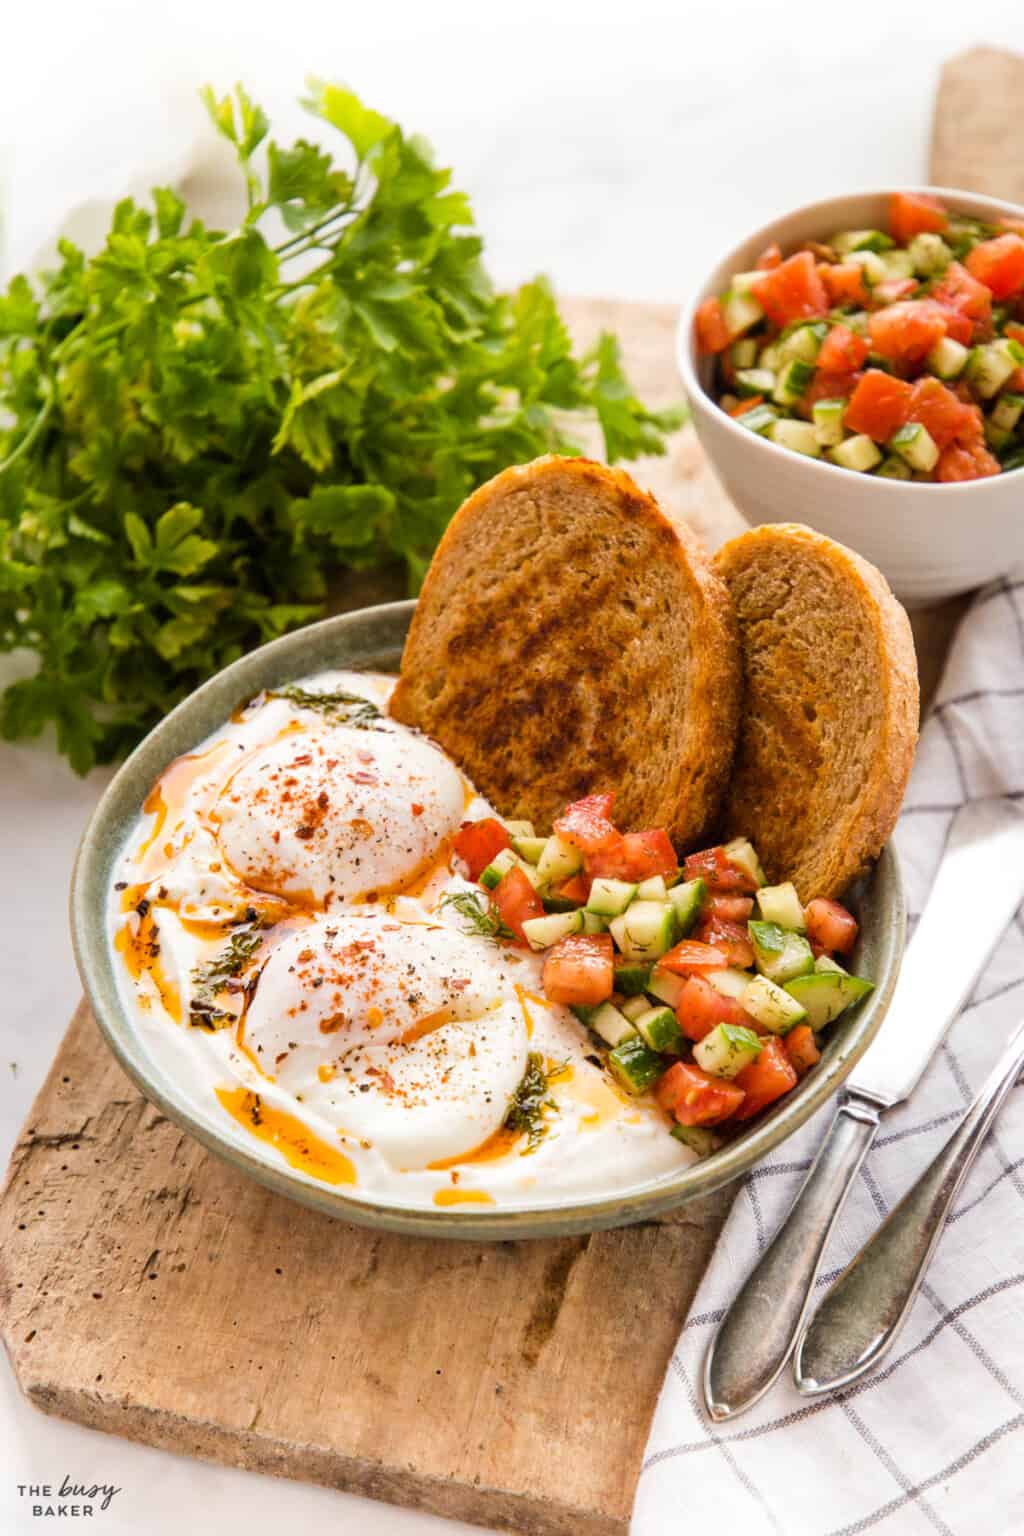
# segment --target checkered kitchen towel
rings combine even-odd
[[[824,1401],[800,1398],[788,1373],[753,1411],[719,1427],[703,1415],[699,1384],[705,1350],[722,1313],[785,1214],[833,1116],[829,1105],[746,1178],[676,1348],[655,1417],[634,1510],[633,1536],[660,1536],[709,1529],[752,1536],[926,1536],[1006,1536],[1024,1532],[1024,1086],[1012,1094],[961,1193],[910,1319],[879,1372]],[[924,729],[897,839],[911,921],[921,912],[955,812],[967,800],[1005,793],[1024,799],[1024,577],[1005,581],[979,594],[959,630],[933,710]],[[948,1137],[1024,1012],[1024,913],[1022,908],[910,1102],[886,1114],[826,1253],[819,1290],[831,1283]],[[981,890],[965,893],[965,900],[985,900]]]

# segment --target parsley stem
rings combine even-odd
[[[53,407],[55,392],[51,385],[44,403],[28,431],[17,446],[0,463],[0,476],[6,473],[31,447],[47,423]]]
[[[318,222],[272,248],[275,255],[284,256],[288,259],[298,255],[305,254],[303,250],[292,248],[302,246],[305,241],[313,242],[313,237],[337,220],[354,212],[354,204],[349,203],[336,208]]]

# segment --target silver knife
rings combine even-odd
[[[785,1220],[720,1323],[706,1356],[703,1387],[707,1411],[716,1422],[729,1419],[753,1406],[773,1385],[789,1358],[810,1310],[813,1288],[825,1247],[847,1194],[878,1129],[880,1113],[910,1096],[1024,895],[1024,810],[1006,799],[970,802],[956,816],[931,894],[907,952],[890,1008],[879,1035],[853,1070],[829,1132]]]

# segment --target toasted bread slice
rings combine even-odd
[[[919,701],[915,652],[908,618],[880,573],[856,553],[800,524],[779,524],[754,528],[722,546],[714,563],[729,588],[740,629],[744,672],[744,693],[737,756],[726,801],[726,831],[752,838],[771,881],[793,880],[802,899],[837,897],[880,851],[894,827],[912,763],[917,734]]]
[[[592,792],[616,790],[615,819],[624,830],[663,825],[680,848],[694,844],[711,826],[719,810],[735,743],[740,677],[736,629],[727,592],[696,536],[671,522],[626,474],[586,459],[546,457],[503,472],[475,492],[458,511],[434,556],[409,633],[391,713],[435,738],[499,810],[547,829],[566,803]]]

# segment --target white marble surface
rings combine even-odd
[[[504,283],[546,270],[562,291],[675,301],[721,247],[783,207],[833,190],[924,177],[932,95],[943,57],[980,41],[1024,48],[1024,13],[1018,0],[975,0],[971,7],[861,0],[853,10],[794,0],[787,4],[554,3],[345,5],[304,0],[180,0],[172,9],[147,0],[53,0],[5,12],[0,43],[0,177],[3,267],[10,273],[29,262],[70,209],[172,176],[186,165],[204,126],[194,87],[243,79],[283,132],[302,129],[292,101],[308,71],[347,80],[373,103],[429,136],[473,197],[495,276]],[[21,1403],[7,1365],[0,1367],[0,1531],[19,1536],[42,1529],[16,1485],[62,1479],[114,1482],[123,1489],[94,1528],[127,1536],[245,1530],[248,1536],[276,1536],[282,1530],[426,1536],[461,1529],[447,1522],[350,1497],[178,1459],[40,1417]],[[5,1159],[79,994],[66,927],[66,891],[75,845],[105,776],[77,781],[45,743],[0,747],[0,903],[3,1009],[0,1019],[0,1153]],[[2,660],[0,682],[16,674],[17,660]]]

